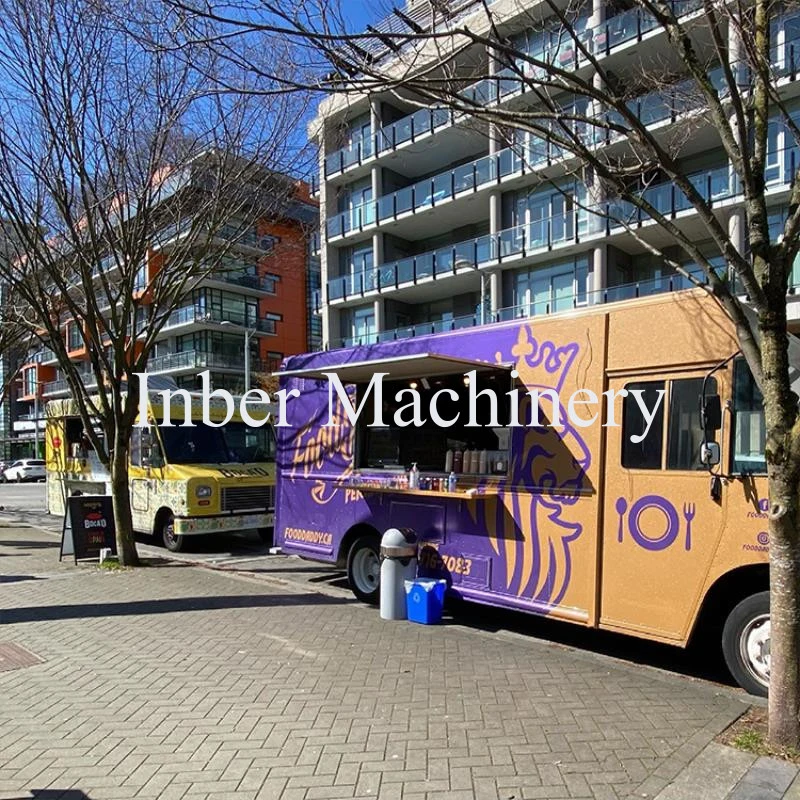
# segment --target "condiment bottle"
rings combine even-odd
[[[453,456],[453,471],[457,474],[461,473],[464,467],[463,460],[463,454],[460,449],[456,449]]]
[[[453,458],[454,454],[452,449],[448,449],[446,453],[444,471],[448,473],[453,470]]]

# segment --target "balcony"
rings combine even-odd
[[[343,300],[369,292],[395,288],[402,284],[417,282],[424,279],[436,279],[483,266],[499,264],[508,259],[522,257],[563,244],[574,243],[588,231],[589,216],[583,209],[545,218],[535,222],[510,228],[495,234],[488,234],[453,245],[386,264],[366,272],[335,278],[328,281],[328,301]]]
[[[45,364],[52,363],[57,361],[56,355],[52,349],[48,347],[42,347],[27,358],[26,363]]]
[[[581,209],[553,216],[382,265],[373,269],[331,279],[327,285],[327,302],[342,300],[391,289],[429,279],[437,279],[479,267],[497,266],[508,260],[517,260],[579,242],[588,237],[619,235],[631,226],[638,227],[655,223],[650,217],[629,201],[608,201],[592,212]],[[738,181],[727,165],[692,174],[689,179],[702,197],[713,205],[735,201],[739,196]],[[660,215],[671,217],[695,211],[689,201],[671,181],[651,186],[642,191],[642,195]],[[790,147],[775,154],[774,179],[768,187],[768,192],[783,191],[800,163],[800,148]]]
[[[199,350],[172,353],[165,356],[155,357],[148,360],[147,369],[149,373],[175,372],[185,370],[198,370],[211,369],[226,370],[241,373],[243,372],[243,358],[241,352],[228,354],[211,352]],[[264,371],[266,365],[257,359],[252,359],[251,364],[252,371]]]
[[[42,393],[44,397],[49,397],[59,395],[70,394],[71,392],[67,379],[60,379],[55,381],[44,383]],[[93,374],[88,372],[80,374],[80,378],[85,388],[89,389],[97,387],[97,380]]]
[[[206,309],[194,306],[187,306],[176,310],[171,313],[164,324],[162,330],[167,330],[185,325],[200,324],[220,324],[224,322],[229,322],[237,326],[241,326],[243,330],[255,330],[262,333],[273,335],[277,333],[277,321],[270,319],[258,319],[246,318],[243,314],[232,312],[226,312],[213,309]]]
[[[328,240],[334,240],[390,220],[396,220],[410,214],[431,209],[441,204],[492,186],[504,181],[575,157],[545,140],[536,138],[522,147],[507,148],[495,154],[483,156],[457,167],[336,215],[327,220],[326,227]],[[662,91],[649,93],[630,101],[628,105],[632,112],[649,127],[668,121],[674,122],[691,112],[693,105],[688,96],[686,81]],[[604,146],[622,140],[623,136],[610,137],[605,129],[593,128],[585,133],[589,144]],[[609,113],[605,118],[611,123],[624,124],[619,114]],[[722,72],[721,68],[712,72],[712,80],[721,88]]]
[[[549,298],[499,309],[495,314],[486,316],[487,324],[549,315],[582,307],[606,304],[690,289],[696,285],[682,275],[664,276],[610,287],[600,290],[584,292],[580,294]],[[340,339],[332,343],[337,347],[349,347],[410,338],[446,332],[481,325],[478,313],[446,320],[438,320],[377,332],[369,332],[362,335]],[[792,286],[789,293],[793,295],[798,287]]]
[[[272,294],[276,293],[276,279],[263,275],[255,275],[232,271],[234,272],[210,272],[205,280],[221,283],[230,284],[261,292]]]
[[[445,108],[426,108],[415,112],[389,125],[380,127],[371,138],[360,140],[330,154],[325,159],[325,179],[329,178],[404,144],[432,134],[442,128],[453,124],[464,116]],[[614,48],[632,41],[638,41],[647,33],[658,28],[658,22],[638,7],[611,18],[594,29],[588,29],[580,34],[582,41],[594,56],[607,56]],[[495,104],[525,92],[529,88],[514,70],[506,69],[491,77],[482,79],[466,89],[462,94],[468,101],[483,105]],[[557,64],[562,68],[579,68],[586,65],[579,63],[579,52],[571,41],[561,41],[556,45],[539,52],[531,53],[531,58]],[[703,8],[701,0],[672,0],[673,7],[680,18]],[[518,68],[528,78],[535,77],[536,68],[528,62],[522,62]]]
[[[255,225],[244,226],[233,223],[226,223],[214,229],[211,233],[211,238],[221,240],[230,243],[235,247],[244,247],[262,254],[270,252],[274,248],[275,237],[267,235],[259,235]],[[202,231],[196,230],[196,223],[190,218],[185,218],[177,222],[159,229],[152,236],[153,247],[162,248],[191,232],[200,244]]]

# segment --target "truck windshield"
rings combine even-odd
[[[196,421],[193,427],[160,427],[159,430],[164,447],[167,462],[177,464],[226,463],[235,462],[244,463],[274,461],[274,435],[271,426],[267,425],[257,428],[250,427],[241,422],[231,422],[221,428],[212,427]]]

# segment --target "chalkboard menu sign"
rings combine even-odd
[[[112,497],[107,495],[77,495],[67,498],[68,504],[63,526],[60,560],[65,556],[72,555],[76,561],[87,559],[99,559],[101,549],[108,548],[116,555],[116,541]]]

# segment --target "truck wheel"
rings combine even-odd
[[[751,694],[767,697],[770,672],[770,639],[769,592],[765,591],[747,597],[735,606],[727,618],[723,629],[722,646],[725,661],[732,675],[738,684]]]
[[[165,548],[171,552],[179,552],[183,549],[185,541],[185,535],[180,535],[175,533],[174,522],[174,515],[168,514],[162,519],[161,534],[163,543]]]
[[[379,541],[373,536],[362,536],[355,540],[348,553],[347,564],[347,574],[350,587],[356,597],[363,602],[375,605],[379,603],[380,589],[380,572]]]

